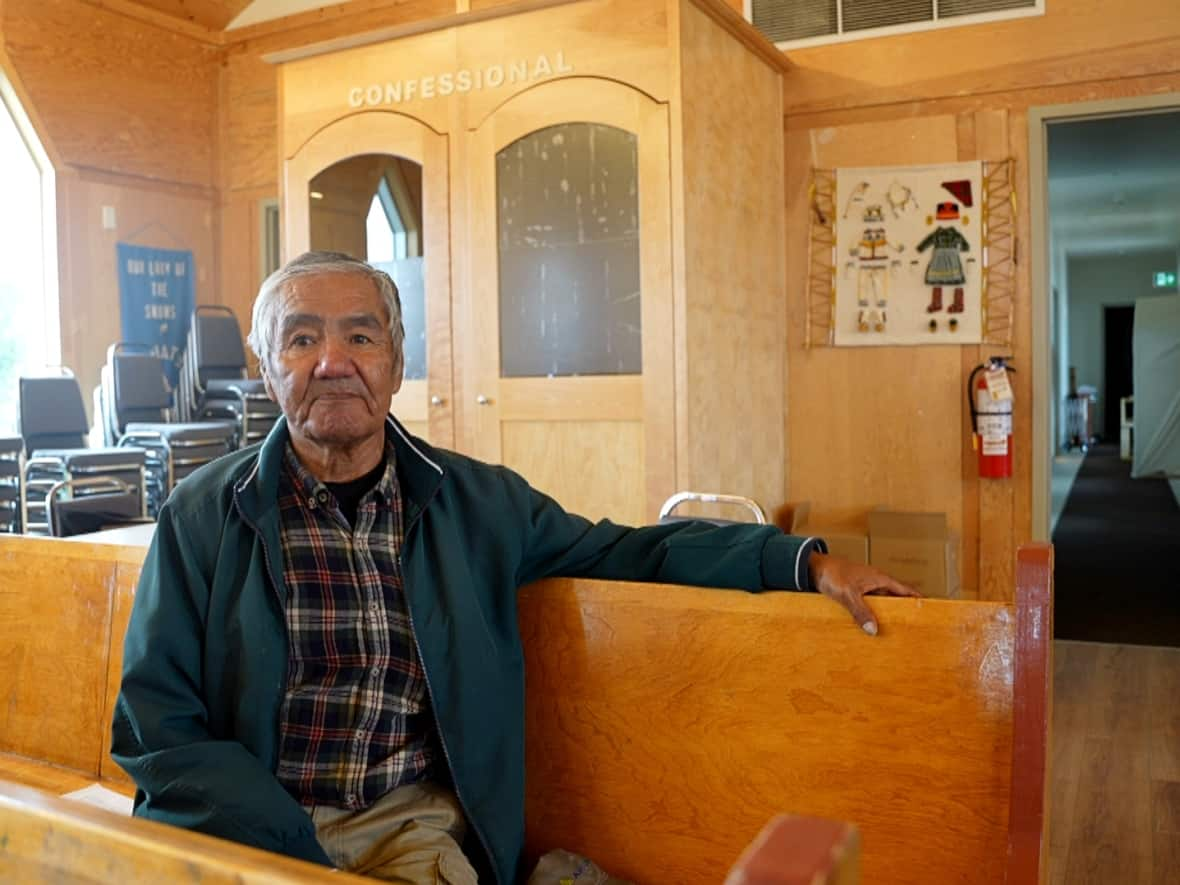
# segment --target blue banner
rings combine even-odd
[[[149,346],[152,353],[164,360],[169,382],[175,390],[190,323],[194,299],[193,260],[191,251],[169,250],[119,243],[117,247],[123,342]]]

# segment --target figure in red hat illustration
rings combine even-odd
[[[954,301],[946,310],[951,314],[964,312],[964,295],[965,273],[959,254],[970,251],[970,245],[958,228],[952,225],[944,226],[940,225],[917,245],[916,250],[920,253],[931,247],[933,252],[925,273],[925,284],[932,287],[932,300],[926,309],[929,314],[942,310],[942,292],[944,287],[954,287]],[[959,206],[953,202],[944,202],[937,205],[936,218],[940,221],[959,220]]]

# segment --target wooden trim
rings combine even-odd
[[[1049,735],[1052,690],[1053,594],[1053,547],[1045,543],[1021,546],[1017,555],[1016,592],[1016,626],[1014,672],[1012,773],[1009,807],[1007,885],[1037,885],[1048,857],[1046,798]]]
[[[211,29],[199,24],[181,19],[128,0],[81,0],[88,5],[130,18],[167,30],[212,46],[222,46],[226,42],[223,32]]]
[[[791,72],[794,67],[786,55],[732,8],[721,0],[688,0],[771,67],[783,73]]]
[[[841,123],[849,121],[848,114],[871,110],[884,114],[887,118],[954,111],[957,107],[1006,106],[1013,110],[1050,101],[1068,103],[1075,94],[1080,103],[1118,83],[1120,94],[1156,98],[1152,93],[1160,91],[1159,81],[1180,73],[1180,63],[1172,60],[1180,57],[1180,41],[1173,37],[1162,37],[1156,40],[1103,49],[1100,57],[1090,50],[1051,61],[1039,61],[1024,79],[989,79],[976,85],[959,79],[952,85],[939,81],[863,89],[856,94],[800,99],[798,91],[785,93],[784,114],[794,127],[795,119],[815,115],[817,119],[798,123],[801,128],[818,128],[829,124],[822,115],[834,113]],[[1102,64],[1100,68],[1078,71],[1078,58]],[[793,55],[801,60],[799,70],[806,70],[808,50],[800,50]],[[931,108],[935,103],[949,102],[949,108]],[[1060,93],[1060,98],[1045,98]],[[900,39],[892,36],[881,41]]]
[[[560,420],[583,421],[643,421],[643,377],[639,375],[620,375],[616,376],[591,376],[560,378],[499,378],[499,415],[501,421],[549,421]]]
[[[58,170],[74,171],[80,181],[103,184],[124,188],[134,188],[191,199],[206,199],[214,202],[218,201],[220,192],[217,187],[176,181],[93,167],[73,164],[66,164]]]
[[[23,84],[21,77],[8,52],[4,36],[0,33],[0,70],[13,96],[20,105],[19,111],[23,114],[39,143],[55,173],[59,173],[66,167],[50,136],[50,131],[39,115],[35,102],[31,99]]]
[[[278,64],[331,53],[443,29],[468,25],[482,21],[573,3],[581,0],[519,0],[517,2],[491,8],[411,21],[403,24],[266,54],[261,56],[267,63]],[[295,16],[284,20],[293,22],[301,17]]]
[[[403,381],[397,393],[393,396],[390,410],[395,416],[408,420],[427,420],[428,412],[428,381],[424,379],[408,379]]]
[[[131,545],[76,541],[68,539],[20,535],[0,536],[0,558],[9,558],[25,556],[52,556],[65,560],[75,560],[126,563],[138,566],[142,565],[147,547]]]
[[[5,845],[0,857],[0,877],[7,881],[63,881],[100,874],[102,881],[167,881],[236,882],[248,885],[286,885],[296,883],[364,883],[369,879],[161,823],[125,816],[0,780],[0,844]]]
[[[351,1],[316,8],[290,15],[224,31],[225,42],[231,51],[237,51],[252,43],[263,41],[268,45],[289,46],[292,40],[291,33],[303,30],[312,30],[349,19],[358,19],[361,23],[358,32],[365,32],[364,22],[382,13],[394,10],[404,14],[406,21],[420,21],[432,17],[422,15],[417,8],[430,0],[349,0]],[[454,8],[454,0],[432,0],[441,6]],[[308,42],[305,46],[316,45]]]
[[[853,824],[824,819],[783,814],[771,819],[746,849],[726,878],[726,885],[857,885],[860,881],[860,840],[858,828]]]

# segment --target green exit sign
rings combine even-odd
[[[1153,276],[1153,287],[1159,289],[1175,289],[1177,285],[1177,274],[1174,272],[1155,272]]]

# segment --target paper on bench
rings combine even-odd
[[[63,794],[63,798],[76,800],[109,811],[126,816],[132,816],[133,799],[106,788],[100,784],[94,783],[75,791]]]

